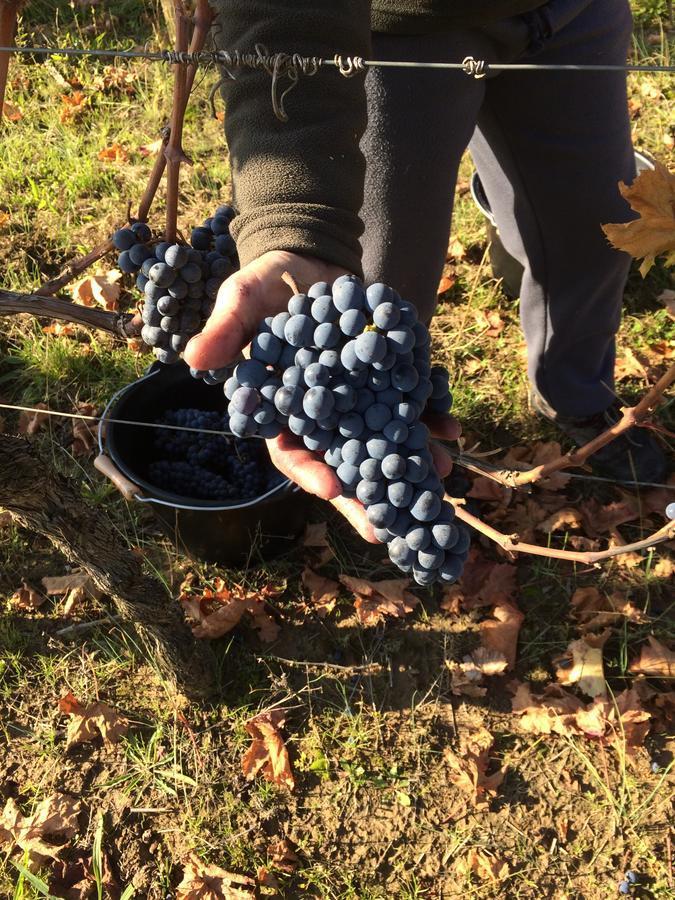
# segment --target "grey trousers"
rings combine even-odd
[[[365,278],[388,282],[417,304],[422,318],[431,318],[448,244],[455,184],[461,155],[468,145],[507,250],[525,266],[520,299],[521,320],[528,348],[528,373],[532,384],[560,416],[583,417],[602,411],[613,401],[614,337],[620,322],[622,296],[630,261],[627,255],[609,248],[600,224],[630,220],[631,214],[616,185],[635,176],[623,72],[503,72],[478,81],[459,71],[372,68],[366,77],[369,123],[361,145],[367,161],[362,240]],[[375,58],[460,62],[467,54],[488,61],[512,62],[622,64],[626,60],[632,24],[628,0],[551,0],[541,15],[509,19],[487,28],[417,36],[374,35]]]

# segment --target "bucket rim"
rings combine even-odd
[[[106,441],[106,428],[113,424],[109,422],[113,410],[126,393],[140,384],[160,374],[161,368],[153,368],[149,372],[115,392],[106,405],[100,417],[97,432],[99,450],[101,454],[110,455],[114,463],[122,469],[123,473],[141,488],[145,488],[150,494],[137,493],[134,498],[137,502],[152,503],[171,508],[197,512],[237,510],[249,508],[266,501],[283,492],[296,493],[300,491],[300,487],[287,478],[263,494],[242,502],[202,501],[193,497],[193,503],[184,503],[179,500],[163,499],[152,494],[158,492],[168,497],[172,495],[130,471],[126,463],[119,459],[117,452],[109,453]]]

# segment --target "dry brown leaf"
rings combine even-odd
[[[460,663],[450,660],[446,660],[446,665],[451,674],[451,680],[450,685],[451,693],[456,696],[467,696],[475,698],[484,697],[487,692],[487,688],[483,686],[483,674],[470,657],[466,657],[464,662]]]
[[[311,523],[307,524],[305,530],[303,538],[303,545],[314,548],[321,548],[330,546],[327,535],[327,522],[324,521],[319,523]]]
[[[65,596],[65,601],[61,613],[65,616],[70,615],[76,607],[80,606],[87,596],[96,599],[101,596],[101,592],[87,573],[73,573],[65,576],[47,576],[42,579],[42,585],[48,595]]]
[[[675,290],[667,289],[657,295],[656,299],[665,307],[667,312],[670,317],[675,318]]]
[[[293,790],[295,783],[286,746],[280,731],[285,721],[285,712],[279,709],[275,709],[256,716],[245,724],[246,729],[253,740],[242,761],[242,769],[247,779],[252,780],[260,773],[268,781]]]
[[[183,879],[176,889],[176,900],[250,900],[255,897],[255,880],[250,877],[227,871],[217,866],[204,863],[195,853],[191,853],[187,858],[184,865]]]
[[[616,358],[614,373],[615,379],[619,381],[631,378],[639,378],[645,380],[648,378],[648,373],[644,365],[630,348],[624,348]]]
[[[620,525],[639,518],[640,514],[639,504],[635,498],[625,495],[624,499],[603,505],[594,499],[584,502],[580,508],[587,534],[597,536],[607,534]]]
[[[624,595],[617,592],[609,596],[602,594],[596,587],[584,587],[576,590],[570,601],[574,618],[578,621],[582,632],[596,631],[619,621],[622,617],[637,623],[645,623],[649,621],[649,617],[636,608]]]
[[[22,586],[15,591],[10,598],[10,604],[24,610],[36,610],[46,602],[46,596],[38,591],[25,581],[23,581]]]
[[[76,325],[70,323],[52,322],[52,323],[42,328],[43,333],[58,336],[70,337],[76,334],[78,329]]]
[[[72,436],[71,451],[74,457],[90,456],[97,447],[97,431],[98,425],[97,421],[86,419],[72,419]],[[73,411],[82,415],[89,416],[96,416],[98,411],[96,406],[92,404],[84,402],[76,403]]]
[[[411,612],[420,602],[418,597],[408,590],[410,579],[388,579],[376,582],[341,574],[339,578],[341,583],[355,595],[355,608],[360,622],[365,625],[372,625],[382,620],[384,616],[402,617]]]
[[[305,588],[309,591],[311,608],[316,611],[321,618],[332,612],[336,604],[339,593],[339,583],[331,579],[322,576],[316,573],[311,568],[306,567],[303,571],[302,576],[302,582]]]
[[[142,157],[154,156],[158,155],[164,145],[163,139],[160,138],[145,145],[140,146],[138,150]]]
[[[454,285],[456,281],[456,277],[442,276],[439,283],[437,290],[437,295],[441,295],[451,289]]]
[[[461,588],[456,584],[450,585],[444,584],[442,587],[442,598],[440,602],[440,608],[447,612],[452,616],[457,616],[460,614],[463,595]]]
[[[672,558],[662,556],[659,560],[650,567],[650,575],[653,577],[668,579],[672,578],[675,573],[675,563]]]
[[[119,311],[119,300],[121,292],[121,287],[119,283],[120,275],[119,270],[112,270],[103,274],[84,277],[75,283],[71,290],[72,295],[75,302],[88,307],[99,304],[109,311]]]
[[[619,187],[621,194],[628,202],[633,210],[639,214],[639,218],[627,223],[609,224],[603,226],[603,230],[613,246],[628,253],[636,258],[644,260],[639,269],[644,277],[653,264],[656,256],[675,251],[675,174],[671,173],[662,163],[655,161],[654,168],[642,170],[630,187],[620,182]]]
[[[16,845],[29,854],[31,863],[44,864],[47,860],[56,858],[69,840],[77,834],[78,828],[77,818],[80,812],[80,801],[73,797],[65,794],[53,794],[40,802],[32,815],[24,816],[13,798],[8,798],[0,820],[0,846],[9,845],[10,850]]]
[[[465,876],[474,875],[481,881],[497,882],[506,879],[510,873],[509,864],[501,858],[489,855],[483,851],[472,848],[464,858],[460,860],[458,866],[460,873]]]
[[[600,698],[605,699],[607,695],[607,688],[604,673],[602,647],[591,646],[587,639],[578,639],[570,642],[565,654],[556,661],[557,668],[556,673],[557,681],[564,686],[578,684],[580,690],[591,698]]]
[[[550,533],[555,531],[580,528],[582,525],[582,517],[579,511],[571,507],[564,507],[545,519],[536,526],[538,530],[546,533]]]
[[[23,114],[19,107],[5,100],[2,105],[2,113],[7,120],[11,122],[18,122],[23,118]]]
[[[503,780],[505,772],[500,768],[488,776],[487,771],[490,764],[490,751],[494,742],[493,736],[483,727],[463,738],[460,752],[456,753],[448,748],[444,750],[444,759],[450,767],[449,780],[458,787],[471,805],[480,808],[486,806],[489,798],[495,795],[497,789]]]
[[[61,102],[60,123],[65,124],[75,120],[88,106],[88,99],[82,90],[76,90],[71,93],[61,95]]]
[[[508,668],[508,662],[503,653],[499,651],[486,646],[480,646],[471,653],[470,658],[471,662],[482,675],[489,676],[494,676],[502,674]]]
[[[494,605],[511,600],[517,591],[517,567],[509,563],[499,563],[485,558],[479,548],[472,547],[458,585],[462,592],[462,604],[465,609],[471,609],[479,606]]]
[[[266,598],[274,595],[274,591],[269,587],[259,592],[247,591],[240,585],[235,584],[229,589],[220,578],[215,580],[214,585],[215,590],[207,589],[199,596],[190,595],[183,590],[178,599],[186,615],[196,623],[192,625],[193,634],[200,639],[215,639],[229,632],[238,624],[246,612],[252,617],[253,625],[258,631],[260,639],[266,642],[273,642],[277,637],[280,629],[277,623],[266,611]],[[184,587],[190,587],[186,580]]]
[[[29,411],[24,410],[20,412],[18,427],[19,434],[32,435],[38,432],[49,420],[49,415],[41,412]],[[43,402],[39,402],[35,404],[35,408],[39,410],[48,409],[47,405]]]
[[[455,236],[450,238],[447,254],[447,258],[451,258],[457,260],[461,260],[466,254],[466,250],[464,244]]]
[[[493,479],[482,476],[478,476],[473,479],[472,487],[467,494],[468,497],[476,499],[498,503],[504,505],[508,505],[512,495],[512,490],[504,485],[500,484]]]
[[[505,324],[501,318],[498,311],[494,310],[490,310],[486,313],[483,309],[474,310],[474,318],[484,337],[495,338],[503,331]]]
[[[123,146],[116,142],[98,152],[98,159],[105,162],[126,162],[128,159],[128,152]]]
[[[524,616],[522,612],[512,603],[500,603],[493,608],[492,617],[481,622],[479,626],[482,642],[485,647],[502,654],[507,661],[508,668],[514,668],[516,659],[518,635]]]
[[[96,877],[91,862],[91,855],[79,850],[76,855],[69,854],[69,860],[56,860],[51,868],[48,885],[50,893],[63,900],[89,900],[96,895]],[[107,854],[102,853],[102,862],[101,883],[106,890],[105,897],[118,898],[121,892],[118,884],[113,874]]]
[[[300,860],[295,852],[291,843],[287,838],[281,837],[272,841],[269,845],[267,851],[269,860],[274,867],[289,874],[293,872],[298,867]]]
[[[583,706],[579,699],[556,684],[550,684],[545,687],[542,695],[534,695],[529,684],[516,682],[511,689],[515,688],[512,704],[512,711],[520,716],[519,725],[523,731],[538,734],[567,734],[575,732],[575,714]]]
[[[648,643],[641,647],[640,657],[631,663],[630,668],[631,672],[652,677],[665,677],[670,678],[675,677],[675,653],[651,634],[647,638]]]
[[[110,706],[102,702],[97,702],[85,707],[70,692],[59,700],[59,710],[72,717],[67,726],[66,750],[76,745],[96,739],[100,736],[103,740],[104,745],[114,745],[125,735],[128,729],[128,721]]]

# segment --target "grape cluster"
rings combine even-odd
[[[388,545],[389,558],[420,585],[454,581],[460,576],[470,541],[466,530],[454,523],[455,509],[444,500],[444,487],[435,470],[428,445],[429,431],[420,420],[423,410],[444,414],[452,405],[447,370],[430,364],[430,338],[426,326],[418,321],[415,307],[381,282],[366,288],[355,276],[341,276],[332,286],[322,281],[290,299],[287,310],[261,322],[251,346],[251,358],[238,364],[224,385],[231,432],[240,437],[256,434],[269,439],[286,427],[335,470],[345,494],[361,501],[378,539]]]
[[[151,232],[147,224],[140,222],[119,230],[112,237],[113,245],[119,250],[118,265],[123,273],[136,274],[136,286],[144,295],[142,317],[144,325],[141,335],[145,343],[152,347],[158,360],[167,364],[176,362],[191,336],[199,331],[210,314],[220,286],[238,267],[236,246],[229,232],[230,222],[236,213],[231,206],[223,205],[200,226],[191,231],[191,246],[165,241],[151,244]]]
[[[153,442],[156,458],[149,466],[148,473],[150,481],[161,489],[186,497],[211,500],[248,500],[262,495],[281,482],[283,476],[271,465],[263,441],[245,441],[229,436],[158,428]],[[216,431],[230,431],[227,413],[191,409],[177,409],[165,412],[155,423]]]

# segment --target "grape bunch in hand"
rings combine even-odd
[[[313,284],[306,293],[295,293],[285,309],[263,319],[251,343],[250,358],[238,364],[224,386],[231,431],[240,438],[252,435],[281,439],[287,431],[335,471],[343,495],[360,501],[377,540],[386,543],[392,562],[422,585],[455,581],[461,573],[469,544],[468,532],[456,524],[453,506],[444,500],[444,489],[429,446],[430,431],[420,419],[424,411],[440,417],[448,412],[452,403],[446,370],[431,366],[429,333],[425,325],[417,320],[416,308],[383,283],[364,286],[356,276],[342,275],[331,285],[324,281]]]

